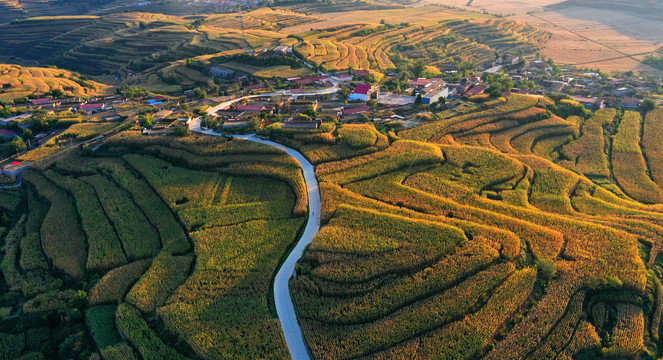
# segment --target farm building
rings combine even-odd
[[[235,73],[235,71],[231,69],[229,69],[222,67],[211,67],[209,70],[210,75],[219,77],[224,78],[230,78],[234,77]]]
[[[358,84],[354,91],[349,95],[348,100],[357,100],[365,102],[373,98],[379,98],[379,86],[373,86],[365,84]]]

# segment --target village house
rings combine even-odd
[[[354,91],[349,95],[348,100],[353,101],[363,101],[365,102],[374,98],[376,99],[379,98],[379,86],[373,86],[361,83],[363,84],[358,84]]]
[[[319,109],[319,102],[316,98],[312,100],[294,100],[285,102],[283,112],[284,113],[296,114],[304,112],[308,109],[312,109],[316,111]]]
[[[102,103],[96,103],[92,104],[84,104],[79,107],[80,112],[81,111],[85,111],[88,115],[94,114],[92,113],[100,112],[106,110],[106,104]]]
[[[15,132],[7,129],[0,129],[0,138],[4,140],[9,140],[13,138],[18,136],[19,135]]]
[[[275,47],[273,50],[274,53],[278,55],[284,55],[292,53],[292,47],[287,46],[283,45],[282,45]]]
[[[558,92],[562,91],[567,84],[566,82],[557,80],[545,80],[543,81],[543,85],[548,91]]]
[[[2,168],[2,174],[14,177],[19,175],[25,170],[29,168],[32,164],[32,162],[26,161],[22,162],[20,161],[16,161],[7,165]]]
[[[509,55],[504,59],[503,64],[506,65],[515,65],[519,63],[520,63],[520,56],[516,55]]]
[[[30,118],[33,115],[30,113],[24,113],[26,114],[21,114],[6,118],[1,118],[0,121],[0,126],[7,126],[14,122],[18,122],[18,121]]]
[[[640,104],[640,100],[635,98],[623,98],[619,104],[620,107],[632,109],[638,108]]]
[[[153,116],[154,118],[157,122],[162,120],[171,115],[174,112],[171,110],[164,110],[166,109],[156,112]]]
[[[39,98],[41,99],[36,99],[30,100],[30,104],[34,107],[49,105],[51,104],[52,99],[50,98]]]
[[[612,95],[618,97],[632,96],[635,92],[634,90],[627,87],[621,87],[612,91]]]
[[[319,111],[320,115],[323,117],[329,118],[336,119],[340,118],[342,116],[344,107],[340,104],[336,103],[324,103],[326,104],[321,104],[321,107]]]
[[[572,99],[582,104],[588,108],[589,109],[593,110],[597,110],[605,107],[605,100],[601,98],[593,98],[578,96],[572,96]]]
[[[310,130],[314,130],[319,128],[323,121],[319,119],[310,119],[308,120],[292,120],[282,123],[282,128],[287,129]]]
[[[444,80],[440,79],[431,79],[418,78],[418,79],[409,81],[410,85],[414,87],[417,93],[421,96],[421,100],[422,104],[431,104],[440,100],[438,99],[444,98],[446,99],[449,94],[449,90]]]
[[[483,93],[487,88],[487,86],[483,85],[476,85],[464,92],[464,96],[475,96]]]
[[[249,113],[259,113],[265,110],[265,106],[262,104],[257,104],[253,103],[255,104],[246,104],[237,106],[236,110],[239,111]]]

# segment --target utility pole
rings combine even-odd
[[[244,20],[244,14],[242,13],[238,16],[240,19],[241,27],[242,37],[245,42],[250,49],[250,50],[254,50],[252,48],[246,39],[245,33]]]

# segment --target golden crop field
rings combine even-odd
[[[390,58],[398,54],[410,59],[427,59],[431,65],[436,65],[464,61],[479,63],[494,60],[496,53],[533,53],[543,48],[549,39],[547,34],[534,27],[511,20],[500,19],[487,16],[472,16],[472,12],[453,17],[454,13],[447,9],[443,10],[435,6],[427,6],[422,8],[440,16],[434,22],[428,14],[416,17],[409,13],[417,14],[421,9],[400,10],[401,17],[397,20],[389,17],[390,11],[371,13],[373,21],[368,21],[355,13],[345,14],[341,17],[346,23],[338,23],[333,20],[322,21],[311,25],[311,29],[296,35],[305,40],[295,48],[301,55],[329,70],[348,69],[373,69],[383,71],[395,67]],[[375,20],[384,15],[385,25],[378,24]],[[296,31],[305,25],[284,29],[288,31]]]
[[[657,353],[661,347],[658,335],[663,299],[660,289],[663,205],[661,180],[648,174],[656,174],[658,133],[655,127],[662,111],[649,112],[644,123],[642,148],[639,144],[641,118],[638,112],[604,109],[586,118],[564,119],[554,114],[554,101],[525,96],[512,96],[500,105],[408,129],[389,136],[389,147],[361,152],[373,143],[369,128],[352,128],[352,136],[342,127],[311,135],[291,134],[287,144],[295,147],[316,163],[322,193],[324,226],[298,265],[298,275],[292,286],[299,315],[309,347],[316,359],[395,359],[405,357],[419,359],[530,359],[622,356],[628,358]],[[347,141],[363,145],[339,155],[336,149]],[[615,132],[605,133],[592,130],[614,125]]]
[[[18,99],[25,99],[30,95],[44,95],[53,90],[61,90],[66,96],[77,97],[91,97],[111,92],[109,87],[91,80],[85,80],[81,79],[80,75],[67,70],[52,68],[24,67],[17,65],[0,64],[0,102],[7,103],[11,103]]]

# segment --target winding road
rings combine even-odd
[[[308,192],[309,216],[304,232],[296,245],[286,259],[277,273],[274,282],[274,294],[276,310],[292,360],[307,360],[311,359],[303,334],[301,327],[298,322],[294,305],[289,287],[289,280],[294,274],[296,262],[301,258],[306,247],[318,232],[320,228],[321,200],[318,182],[315,176],[314,166],[300,153],[295,150],[274,142],[261,139],[253,135],[235,135],[236,138],[262,143],[282,149],[298,161],[302,168]],[[209,135],[222,136],[212,130],[204,130],[201,126],[201,120],[199,118],[192,121],[188,127],[193,131]],[[230,103],[241,100],[237,98]]]

